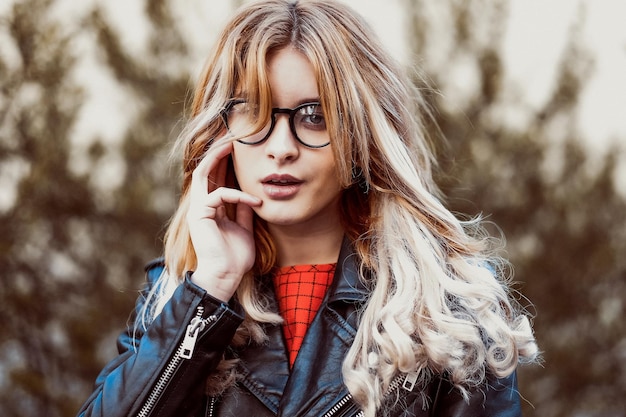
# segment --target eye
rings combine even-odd
[[[326,129],[325,117],[324,116],[321,105],[316,103],[305,105],[299,109],[296,115],[296,124],[303,128],[321,131]]]
[[[233,101],[229,106],[227,110],[228,114],[233,116],[250,115],[254,114],[254,107],[247,102],[243,101]]]
[[[225,110],[224,117],[228,131],[233,135],[238,137],[239,142],[251,144],[256,143],[263,140],[266,135],[270,125],[269,122],[266,127],[259,126],[258,119],[259,114],[258,107],[243,100],[234,100],[228,104]]]
[[[244,132],[248,128],[254,124],[258,115],[258,108],[242,100],[234,100],[228,104],[225,113],[227,124],[232,133]]]

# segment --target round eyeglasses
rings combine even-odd
[[[286,108],[272,108],[270,119],[260,131],[251,135],[249,134],[256,123],[259,114],[258,108],[243,100],[236,99],[229,102],[222,112],[222,117],[229,132],[235,136],[244,137],[237,142],[250,145],[259,144],[267,140],[275,127],[277,114],[285,114],[289,116],[289,123],[290,129],[297,141],[308,148],[321,148],[329,145],[330,141],[322,108],[320,102],[311,102],[302,104],[292,109]]]

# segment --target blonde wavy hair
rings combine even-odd
[[[140,322],[145,326],[158,313],[186,272],[195,268],[196,260],[185,217],[189,204],[189,189],[192,173],[210,145],[225,134],[220,112],[229,99],[243,92],[247,100],[259,104],[261,123],[269,117],[271,98],[266,64],[272,53],[289,45],[304,54],[314,67],[340,181],[343,187],[342,222],[360,260],[361,278],[371,291],[361,315],[357,335],[343,363],[344,383],[367,416],[374,416],[391,382],[399,372],[418,372],[424,380],[444,372],[464,395],[484,381],[488,372],[502,378],[512,373],[520,360],[532,361],[538,352],[529,321],[510,294],[507,262],[490,252],[491,238],[481,231],[480,220],[460,221],[437,199],[438,192],[432,177],[433,155],[424,121],[428,114],[423,96],[396,62],[391,58],[360,16],[343,4],[327,0],[266,0],[245,5],[224,28],[196,87],[190,119],[177,145],[183,150],[182,200],[167,230],[165,249],[166,269],[161,285],[153,293]],[[280,323],[281,317],[268,309],[254,278],[270,272],[275,265],[275,249],[262,219],[255,219],[256,264],[244,278],[235,295],[247,314],[232,343],[263,342],[264,335],[260,323]],[[224,378],[217,392],[233,380]],[[221,368],[233,370],[233,365],[225,362]]]

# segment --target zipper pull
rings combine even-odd
[[[413,390],[417,381],[419,374],[418,372],[410,372],[406,374],[406,377],[402,385],[403,389],[404,389],[410,392]]]
[[[205,327],[205,323],[203,319],[199,317],[194,317],[191,322],[188,326],[186,330],[185,335],[183,342],[180,356],[185,359],[191,359],[196,344],[197,338],[199,334]]]

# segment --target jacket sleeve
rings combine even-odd
[[[433,416],[440,417],[459,417],[463,416],[482,417],[521,417],[520,396],[517,387],[517,377],[515,372],[509,376],[505,378],[488,377],[485,385],[472,391],[468,402],[464,399],[458,389],[454,388],[450,382],[443,377],[434,404]]]
[[[186,277],[161,312],[145,330],[134,327],[134,320],[145,302],[145,293],[138,299],[130,327],[117,340],[119,355],[107,364],[96,379],[94,391],[79,411],[78,417],[108,417],[136,416],[149,401],[153,409],[150,415],[166,416],[185,415],[181,411],[199,404],[203,395],[206,378],[220,361],[236,330],[243,320],[243,314],[238,306],[230,306],[212,297]],[[190,359],[180,359],[179,350],[190,322],[197,316],[211,319],[200,334]],[[153,266],[148,272],[148,290],[163,269],[163,265]],[[152,390],[167,376],[162,394],[155,397]]]

